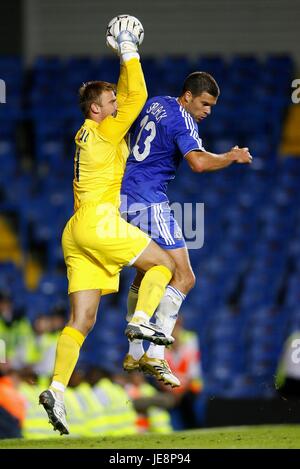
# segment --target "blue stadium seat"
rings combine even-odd
[[[255,159],[251,167],[233,165],[225,171],[194,175],[184,162],[179,170],[179,174],[170,191],[172,201],[204,202],[205,241],[201,249],[190,250],[190,256],[197,278],[196,286],[186,299],[182,313],[187,325],[198,332],[201,342],[206,395],[216,395],[226,397],[271,397],[274,371],[283,341],[295,327],[299,327],[300,217],[300,160],[292,157],[277,159],[285,113],[290,101],[290,86],[293,67],[292,60],[286,56],[268,56],[264,62],[254,56],[236,56],[227,61],[221,56],[203,56],[192,62],[186,57],[146,58],[143,63],[150,95],[179,93],[183,78],[191,71],[202,69],[212,74],[220,84],[221,96],[210,117],[198,126],[206,150],[221,153],[236,144],[249,147]],[[23,248],[34,247],[43,256],[46,270],[36,291],[30,294],[26,291],[22,272],[13,265],[0,264],[0,288],[8,288],[14,295],[17,306],[24,306],[31,321],[41,312],[49,312],[58,301],[67,301],[66,275],[56,273],[64,265],[59,235],[72,212],[73,199],[71,185],[73,169],[74,136],[83,121],[77,102],[77,91],[82,82],[99,78],[115,82],[119,71],[118,58],[102,56],[99,60],[88,57],[74,57],[64,60],[58,57],[39,57],[33,64],[30,83],[24,88],[24,69],[20,58],[0,58],[0,77],[9,79],[9,105],[0,107],[0,183],[1,211],[12,216]],[[84,347],[82,360],[101,366],[120,364],[127,349],[127,341],[124,335],[127,290],[133,274],[129,269],[122,276],[120,294],[102,299],[96,327]],[[22,140],[17,139],[21,120],[25,116],[33,132],[34,170],[21,168],[19,148]]]

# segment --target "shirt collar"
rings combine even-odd
[[[93,127],[97,127],[99,124],[95,121],[91,119],[87,118],[88,119],[85,119],[84,125],[86,125],[86,126],[91,128]]]

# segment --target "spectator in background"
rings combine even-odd
[[[0,291],[0,338],[4,340],[6,345],[6,353],[8,364],[9,362],[14,369],[20,369],[24,364],[28,363],[32,360],[31,353],[32,349],[30,345],[33,341],[33,331],[29,320],[25,316],[23,310],[17,309],[14,306],[9,293],[5,291]]]
[[[12,302],[9,294],[5,291],[0,291],[0,338],[5,341],[6,346],[6,350],[7,356],[10,355],[12,347],[12,331],[13,315],[13,311]]]
[[[181,384],[178,388],[167,388],[163,386],[164,391],[172,393],[175,397],[176,403],[171,412],[175,429],[196,428],[200,425],[195,406],[196,401],[203,388],[200,347],[198,337],[196,333],[183,328],[183,320],[181,316],[177,321],[173,333],[175,341],[171,349],[166,349],[166,358],[172,370],[180,380]]]
[[[144,375],[137,372],[132,372],[129,376],[123,377],[125,381],[124,387],[128,395],[132,401],[134,407],[137,414],[136,419],[136,423],[139,433],[147,432],[154,433],[169,433],[173,431],[169,412],[173,407],[175,403],[175,399],[172,394],[161,391],[158,390],[146,381]]]
[[[66,308],[59,306],[55,307],[49,315],[42,311],[38,314],[31,325],[30,321],[23,315],[23,311],[15,309],[10,296],[7,292],[3,291],[0,294],[0,337],[5,343],[7,361],[13,369],[21,371],[30,370],[39,376],[48,378],[52,373],[54,363],[57,339],[61,329],[65,323],[66,319]]]
[[[67,308],[66,306],[58,304],[53,309],[50,316],[51,316],[51,321],[52,325],[51,328],[52,332],[60,332],[64,326],[67,320],[67,314],[68,316]]]
[[[33,369],[40,377],[49,378],[52,373],[55,360],[56,346],[59,335],[66,321],[67,313],[66,308],[58,305],[59,306],[54,307],[50,314],[47,315],[43,314],[39,315],[35,320],[33,325],[35,333],[35,338],[36,360],[34,364]]]
[[[13,317],[13,311],[12,302],[9,293],[4,290],[3,290],[1,291],[0,292],[0,309],[1,321],[4,321],[5,323],[9,323],[12,321]]]
[[[0,439],[9,438],[22,438],[22,426],[25,418],[26,408],[26,400],[18,390],[20,379],[18,373],[10,368],[6,365],[0,365]]]
[[[105,367],[100,368],[96,366],[90,367],[86,375],[86,380],[90,385],[98,404],[92,411],[94,423],[90,424],[96,432],[98,434],[104,433],[117,436],[138,434],[138,429],[136,425],[136,413],[133,404],[128,398],[124,385],[124,380],[120,376],[118,367],[112,362],[107,360]],[[96,416],[96,407],[100,412],[98,422]]]
[[[33,346],[34,350],[34,360],[31,364],[33,370],[38,376],[43,377],[50,377],[52,373],[55,357],[56,345],[58,333],[52,333],[53,329],[52,316],[45,314],[41,314],[36,317],[33,323],[34,337],[34,342]]]

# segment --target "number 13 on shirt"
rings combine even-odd
[[[151,147],[151,143],[154,139],[156,135],[156,127],[155,122],[149,120],[149,116],[147,115],[140,121],[140,130],[137,137],[136,142],[132,150],[133,155],[137,161],[142,161],[147,158],[150,153]],[[149,133],[144,140],[144,148],[142,152],[139,144],[143,131],[148,131]]]

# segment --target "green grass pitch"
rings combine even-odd
[[[145,449],[188,449],[192,448],[203,449],[237,449],[241,448],[258,449],[263,449],[267,448],[276,449],[291,449],[300,448],[300,425],[264,425],[260,426],[248,426],[207,429],[203,429],[191,431],[175,432],[169,435],[149,434],[119,438],[115,437],[102,436],[91,438],[73,438],[69,436],[62,436],[58,438],[45,440],[26,440],[22,439],[4,440],[0,440],[0,449],[29,449],[33,448],[48,449],[54,448],[61,449]]]

